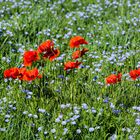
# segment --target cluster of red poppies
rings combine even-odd
[[[115,75],[116,74],[112,74],[106,78],[106,83],[109,84],[114,84],[121,81],[122,75],[120,72],[119,74]],[[129,72],[129,76],[134,80],[138,79],[139,77],[140,79],[140,68],[138,69],[132,70]]]
[[[29,70],[26,69],[27,66],[32,66],[32,63],[37,61],[49,59],[51,61],[52,61],[57,57],[59,56],[60,52],[60,51],[57,47],[57,49],[54,48],[54,44],[52,40],[48,40],[39,45],[40,46],[36,49],[38,50],[29,51],[25,51],[23,57],[23,62],[24,66],[23,68],[19,68],[15,67],[8,69],[4,71],[4,78],[10,78],[23,80],[27,81],[31,81],[37,78],[41,78],[42,77],[39,73],[38,69],[36,68]],[[72,59],[74,60],[64,63],[64,70],[78,68],[79,66],[82,62],[79,62],[75,59],[77,59],[83,56],[88,50],[87,48],[83,48],[82,50],[78,49],[80,48],[80,45],[88,44],[88,42],[82,37],[80,36],[76,36],[71,38],[69,44],[70,48],[76,48],[77,50],[72,53]],[[120,72],[118,75],[112,74],[106,78],[106,84],[114,84],[121,81],[122,75]],[[132,79],[135,80],[140,77],[140,67],[139,69],[133,70],[131,70],[129,74]],[[75,60],[76,60],[77,61],[72,61]]]
[[[7,78],[17,79],[17,78],[21,80],[27,81],[31,81],[37,79],[35,78],[40,78],[43,76],[41,75],[40,75],[37,68],[35,68],[31,70],[27,70],[25,67],[21,68],[14,67],[9,69],[8,69],[4,71],[4,77]]]
[[[36,49],[38,50],[29,51],[25,51],[23,57],[23,63],[24,67],[20,68],[15,67],[8,69],[4,71],[4,78],[10,78],[23,80],[27,81],[31,81],[37,78],[41,78],[42,77],[39,73],[38,69],[36,68],[35,68],[31,70],[27,70],[26,66],[27,67],[32,66],[33,63],[37,61],[49,59],[51,61],[52,61],[57,57],[59,56],[60,52],[60,50],[54,48],[54,44],[52,40],[48,40],[39,45],[40,46]],[[83,37],[79,36],[74,36],[76,37],[71,38],[69,44],[71,48],[78,48],[83,44],[88,44],[88,43]],[[82,62],[75,61],[77,62],[71,61],[69,61],[64,64],[64,70],[65,70],[71,69],[78,68],[81,63]],[[83,56],[88,50],[87,48],[83,48],[82,50],[75,50],[77,51],[73,52],[72,57],[74,59],[76,59]]]
[[[87,44],[89,43],[82,37],[80,36],[76,36],[72,38],[71,39],[69,43],[70,48],[77,48],[77,50],[72,53],[72,59],[75,60],[83,56],[88,50],[87,48],[83,48],[82,50],[78,49],[80,48],[80,45]],[[79,66],[82,62],[75,61],[77,62],[71,61],[69,61],[65,63],[64,66],[64,70],[72,69],[80,67]]]

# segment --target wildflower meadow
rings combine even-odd
[[[0,0],[0,140],[140,140],[140,0]]]

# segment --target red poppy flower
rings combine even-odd
[[[31,70],[27,70],[24,75],[23,78],[23,80],[27,81],[31,81],[36,79],[37,78],[41,78],[41,76],[40,76],[37,68],[35,68]]]
[[[83,56],[88,50],[87,48],[83,48],[82,50],[78,50],[74,52],[73,51],[72,58],[74,59],[78,59],[78,58]]]
[[[10,70],[8,69],[4,71],[4,78],[10,78]]]
[[[65,63],[64,66],[64,70],[72,69],[77,68],[78,68],[81,63],[82,62],[75,61],[77,62],[68,61],[70,62]]]
[[[41,44],[40,45],[37,50],[39,53],[43,53],[44,52],[49,51],[53,48],[54,44],[53,41],[49,40],[47,40]]]
[[[18,71],[19,69],[19,73],[18,78],[21,80],[23,80],[26,72],[26,68],[19,68]]]
[[[60,52],[59,49],[53,49],[50,51],[46,52],[43,56],[43,58],[47,58],[51,61],[55,59],[55,58],[59,56]]]
[[[24,54],[23,58],[24,62],[24,66],[31,66],[32,64],[32,62],[34,62],[40,59],[37,51],[26,51]]]
[[[140,69],[136,70],[131,70],[129,73],[130,77],[134,80],[136,80],[139,76],[140,78]]]
[[[88,44],[88,43],[83,37],[79,36],[74,36],[76,37],[71,38],[69,44],[70,47],[73,48],[79,48],[80,45],[84,44]]]
[[[120,72],[118,75],[112,74],[106,78],[106,83],[109,84],[114,84],[120,81],[121,81],[122,74]]]
[[[58,55],[59,57],[60,52],[59,49],[54,49],[54,45],[53,41],[49,40],[48,40],[44,42],[39,46],[37,51],[39,52],[37,53],[43,53],[43,55],[44,53],[43,58],[47,58],[51,61],[54,60]]]
[[[17,67],[13,67],[13,68],[8,69],[4,71],[4,78],[11,78],[16,79],[18,77],[19,73],[18,68]]]

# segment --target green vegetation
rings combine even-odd
[[[47,139],[54,140],[102,140],[106,139],[113,140],[127,140],[140,139],[140,78],[134,80],[129,77],[129,72],[140,67],[140,2],[137,0],[124,0],[120,1],[110,0],[61,0],[57,1],[51,0],[2,0],[0,3],[0,140],[43,140]],[[29,82],[4,78],[3,74],[6,69],[13,67],[22,67],[23,61],[23,55],[24,51],[32,50],[36,50],[39,45],[48,39],[53,40],[55,48],[59,48],[61,54],[55,60],[51,62],[47,60],[44,67],[38,66],[39,71],[44,73],[43,78]],[[84,46],[90,50],[82,57],[77,60],[83,64],[79,68],[65,72],[64,68],[64,63],[72,60],[71,55],[76,49],[70,48],[69,43],[70,39],[77,35],[82,37],[90,43]],[[115,84],[107,85],[104,79],[112,74],[120,73],[122,73],[122,81]]]

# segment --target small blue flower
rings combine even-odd
[[[92,128],[91,126],[89,129],[89,132],[93,132],[94,130],[93,126]]]
[[[93,81],[96,81],[98,77],[96,76],[94,76],[93,79]]]
[[[60,122],[60,118],[56,118],[55,121],[56,122]]]
[[[64,79],[64,75],[58,75],[58,78],[63,79]]]
[[[51,129],[51,133],[55,133],[56,131],[56,129]]]
[[[85,68],[85,66],[84,65],[80,65],[79,68]]]
[[[135,121],[137,125],[140,125],[140,119],[138,118],[137,117]]]
[[[40,132],[43,128],[42,126],[40,127],[38,127],[38,131]]]
[[[109,102],[109,98],[107,98],[103,100],[104,103],[108,103]]]
[[[80,134],[81,132],[80,128],[79,130],[78,128],[76,131],[77,134]]]
[[[86,110],[87,108],[88,110],[88,107],[86,103],[83,103],[82,106],[82,108]]]
[[[2,132],[6,131],[6,128],[0,128],[0,132]]]
[[[115,110],[114,108],[113,113],[117,115],[122,111],[118,110]]]
[[[66,121],[62,121],[62,125],[66,125],[68,123]]]

